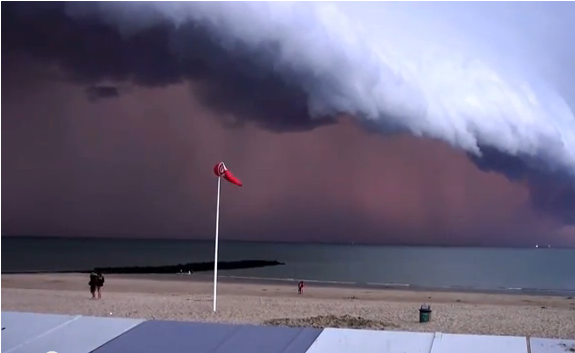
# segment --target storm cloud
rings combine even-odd
[[[66,75],[64,79],[87,86],[87,94],[110,97],[119,94],[115,84],[129,83],[140,87],[163,87],[184,83],[193,84],[194,96],[231,126],[251,124],[273,132],[305,131],[332,124],[344,117],[351,117],[367,130],[384,134],[403,133],[442,141],[466,153],[480,169],[505,174],[511,181],[528,183],[532,205],[566,223],[575,223],[575,120],[572,110],[575,94],[568,76],[574,77],[575,53],[570,49],[574,36],[575,12],[571,4],[541,4],[495,5],[445,6],[383,4],[277,3],[129,2],[79,3],[6,3],[2,5],[3,57],[24,52],[42,62],[56,64]],[[489,23],[483,19],[489,14],[495,22]]]

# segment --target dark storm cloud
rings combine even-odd
[[[558,216],[567,224],[575,224],[575,189],[571,181],[560,175],[550,181],[548,175],[540,174],[530,175],[528,180],[532,202],[536,208],[547,213]]]
[[[341,114],[356,116],[367,127],[375,131],[405,131],[445,141],[456,147],[469,151],[472,159],[481,169],[501,172],[512,179],[529,182],[532,202],[535,206],[568,222],[574,222],[575,197],[573,141],[568,138],[573,132],[573,118],[559,103],[559,114],[567,117],[555,123],[568,132],[564,139],[561,131],[540,129],[546,118],[535,116],[536,123],[523,122],[521,114],[530,110],[529,99],[522,97],[525,109],[516,111],[502,110],[485,117],[475,111],[476,117],[462,119],[469,111],[457,106],[466,96],[450,106],[438,107],[441,112],[457,111],[448,124],[444,116],[430,114],[432,104],[422,99],[423,91],[372,58],[368,47],[336,40],[324,33],[340,34],[323,21],[325,14],[300,6],[275,27],[271,25],[273,16],[283,12],[268,4],[258,8],[253,5],[130,3],[103,4],[99,3],[4,3],[2,7],[3,53],[26,52],[45,62],[54,63],[66,70],[72,81],[87,85],[97,85],[103,81],[129,81],[136,85],[158,87],[189,81],[198,83],[196,91],[203,103],[222,116],[230,114],[236,122],[252,122],[271,131],[299,131],[330,123]]]
[[[505,154],[492,148],[486,147],[482,147],[482,158],[470,154],[469,158],[477,165],[479,169],[486,171],[493,171],[502,173],[512,181],[526,181],[529,187],[532,203],[536,209],[557,216],[564,222],[570,224],[575,224],[575,187],[571,179],[563,173],[550,171],[549,169],[541,170],[531,168],[523,159]],[[546,161],[540,161],[543,165]]]
[[[263,63],[254,62],[253,58],[260,53],[249,48],[241,48],[232,52],[217,44],[204,27],[192,22],[186,22],[177,27],[171,20],[164,18],[130,36],[123,36],[116,26],[108,23],[104,18],[90,16],[77,19],[67,14],[65,3],[44,4],[39,10],[32,6],[10,3],[3,5],[3,33],[11,33],[3,38],[3,47],[11,51],[22,51],[30,53],[41,60],[55,63],[67,70],[72,80],[82,83],[92,83],[104,80],[122,81],[129,80],[138,85],[151,86],[163,86],[188,80],[199,81],[205,84],[195,93],[201,95],[203,102],[218,112],[234,115],[236,119],[251,121],[267,129],[281,131],[304,130],[328,123],[329,120],[312,120],[308,114],[305,92],[300,88],[285,82],[281,76],[271,70],[261,70]],[[97,3],[84,8],[89,14],[97,10]],[[264,51],[274,52],[273,44],[269,44],[269,48],[259,48]]]
[[[113,86],[91,86],[86,89],[86,93],[89,100],[94,101],[103,98],[115,98],[119,97],[119,91],[117,87]]]

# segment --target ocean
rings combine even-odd
[[[403,247],[283,243],[220,241],[219,261],[260,260],[278,260],[286,265],[251,269],[220,271],[222,277],[289,281],[302,280],[330,284],[402,287],[445,288],[469,290],[492,290],[575,293],[575,249],[424,247]],[[112,266],[150,266],[173,265],[181,263],[213,261],[213,242],[192,240],[81,239],[33,237],[2,237],[2,273],[46,271],[70,271]]]

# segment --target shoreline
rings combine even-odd
[[[237,283],[265,285],[266,284],[276,285],[295,286],[301,279],[308,285],[325,288],[338,288],[384,290],[398,290],[443,293],[461,293],[494,294],[570,297],[575,297],[575,290],[562,290],[527,288],[481,288],[454,286],[438,287],[429,287],[409,284],[393,283],[375,283],[353,282],[326,281],[310,279],[251,277],[253,276],[237,276],[225,274],[222,270],[218,276],[218,283]],[[177,273],[124,273],[104,274],[106,275],[121,276],[125,278],[158,280],[163,281],[182,281],[213,282],[213,274],[208,271],[202,271],[190,275]],[[2,273],[3,276],[26,275],[85,275],[85,272],[73,271],[21,271],[17,272],[12,272]]]
[[[383,295],[402,302],[404,298],[408,301],[414,298],[436,298],[444,297],[449,300],[455,298],[475,297],[488,298],[508,298],[507,302],[534,303],[540,300],[564,300],[573,302],[571,309],[575,310],[575,294],[571,292],[566,293],[558,292],[544,292],[513,290],[484,290],[449,287],[434,287],[430,288],[404,285],[394,285],[366,284],[346,282],[322,281],[308,281],[304,280],[306,291],[310,289],[335,293],[342,292],[354,294],[366,294]],[[205,289],[209,289],[208,294],[212,295],[213,283],[213,276],[206,273],[195,273],[191,275],[183,274],[105,274],[107,284],[111,281],[129,282],[137,285],[132,288],[137,289],[138,284],[154,283],[159,286],[185,288],[185,286],[200,286]],[[49,284],[70,283],[75,280],[81,283],[88,278],[86,273],[73,272],[67,273],[48,273],[6,274],[2,275],[2,288],[50,290],[79,290],[77,286],[60,288],[56,285]],[[282,293],[296,293],[298,279],[283,279],[218,275],[218,297],[222,286],[228,286],[236,288],[260,288],[265,292],[266,287],[281,288]],[[121,288],[120,292],[131,292],[129,288]],[[329,295],[323,295],[327,298],[338,297]],[[255,293],[245,293],[250,296]],[[258,295],[267,295],[268,293],[262,293]],[[460,302],[459,298],[454,301]]]
[[[433,287],[399,283],[343,282],[302,279],[304,282],[323,287],[353,288],[364,289],[381,289],[417,291],[434,292],[469,293],[498,294],[512,294],[556,296],[575,296],[575,290],[564,289],[564,290],[527,288],[515,288],[511,287],[503,288],[483,288],[455,286],[439,286]],[[300,279],[265,278],[261,277],[235,276],[231,276],[221,275],[218,281],[223,278],[228,281],[237,281],[249,283],[289,283],[295,285]]]
[[[489,293],[415,290],[408,288],[393,289],[380,287],[366,288],[308,283],[302,296],[297,294],[297,288],[294,283],[248,280],[223,278],[218,283],[218,312],[212,312],[213,290],[212,277],[207,274],[202,276],[168,275],[107,275],[102,300],[90,300],[87,274],[27,274],[27,275],[2,275],[2,310],[47,313],[148,319],[313,327],[340,327],[385,330],[527,336],[570,339],[575,338],[575,301],[573,297],[542,295],[521,295],[524,293]],[[418,310],[423,303],[431,305],[433,311],[432,320],[424,324],[418,323]]]

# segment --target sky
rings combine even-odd
[[[343,242],[420,245],[503,246],[575,246],[575,48],[575,4],[555,2],[474,2],[286,3],[118,2],[18,3],[2,3],[2,236],[31,235],[211,239],[215,228],[216,182],[212,167],[221,160],[245,185],[241,188],[224,183],[222,187],[220,239],[278,241]]]

